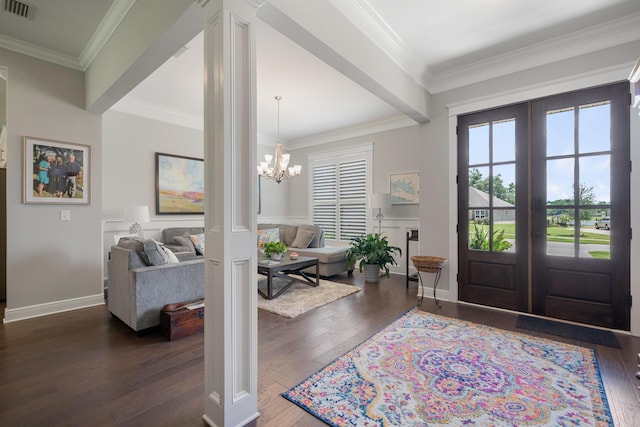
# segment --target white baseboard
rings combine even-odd
[[[7,323],[53,314],[105,304],[104,293],[94,295],[53,302],[33,305],[29,306],[12,309],[5,309],[5,316],[2,323]]]
[[[438,300],[449,301],[449,302],[453,301],[449,290],[444,290],[436,289],[436,295]],[[433,299],[433,287],[424,287],[424,298]],[[420,286],[418,286],[417,293],[417,298],[421,298],[421,291],[422,291]]]

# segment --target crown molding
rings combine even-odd
[[[434,94],[532,68],[565,59],[613,47],[640,39],[640,14],[635,14],[598,25],[563,36],[479,61],[441,73],[435,76],[429,88],[430,92]]]
[[[286,149],[293,150],[310,147],[336,141],[368,135],[375,133],[416,125],[415,121],[403,115],[397,115],[382,119],[336,130],[307,137],[291,140],[287,145]]]
[[[203,117],[199,116],[186,114],[182,112],[168,109],[165,107],[154,104],[131,99],[130,97],[126,97],[115,104],[110,108],[113,110],[154,120],[168,123],[197,130],[204,131],[204,126]]]
[[[571,75],[537,84],[526,86],[489,95],[453,103],[446,105],[450,117],[488,109],[503,105],[508,105],[548,96],[569,91],[573,91],[606,84],[613,82],[624,80],[628,74],[628,70],[634,65],[630,62]]]
[[[427,65],[404,41],[380,15],[372,5],[366,0],[329,0],[332,5],[344,15],[363,33],[395,63],[413,79],[420,86],[427,89],[427,82],[431,77],[431,73]]]
[[[415,54],[367,0],[330,0],[331,4],[350,20],[362,32],[420,85],[432,94],[454,89],[520,71],[622,44],[640,39],[640,14],[634,14],[549,40],[439,73],[433,73],[424,61],[418,60],[419,56]]]
[[[107,42],[137,0],[115,0],[93,35],[79,56],[78,61],[84,71],[86,70]]]
[[[134,4],[136,0],[116,0],[105,16],[90,40],[87,44],[78,58],[67,55],[54,50],[45,48],[0,34],[0,47],[29,56],[77,70],[81,71],[85,71],[123,19]]]
[[[0,34],[0,47],[22,54],[53,63],[77,70],[84,71],[77,59],[50,49],[43,48],[39,46]]]

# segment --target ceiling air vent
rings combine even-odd
[[[10,13],[24,18],[33,19],[34,8],[35,7],[27,3],[15,0],[3,0],[3,10]]]

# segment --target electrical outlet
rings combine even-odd
[[[61,210],[60,213],[60,220],[64,222],[69,222],[70,220],[70,210]]]

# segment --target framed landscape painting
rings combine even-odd
[[[90,204],[90,146],[59,141],[29,137],[23,137],[23,203],[32,204],[73,204],[86,205]]]
[[[204,159],[161,153],[156,153],[156,214],[204,214]]]
[[[418,172],[409,172],[407,173],[398,173],[390,174],[390,191],[391,203],[392,205],[405,204],[419,204],[419,177]]]

